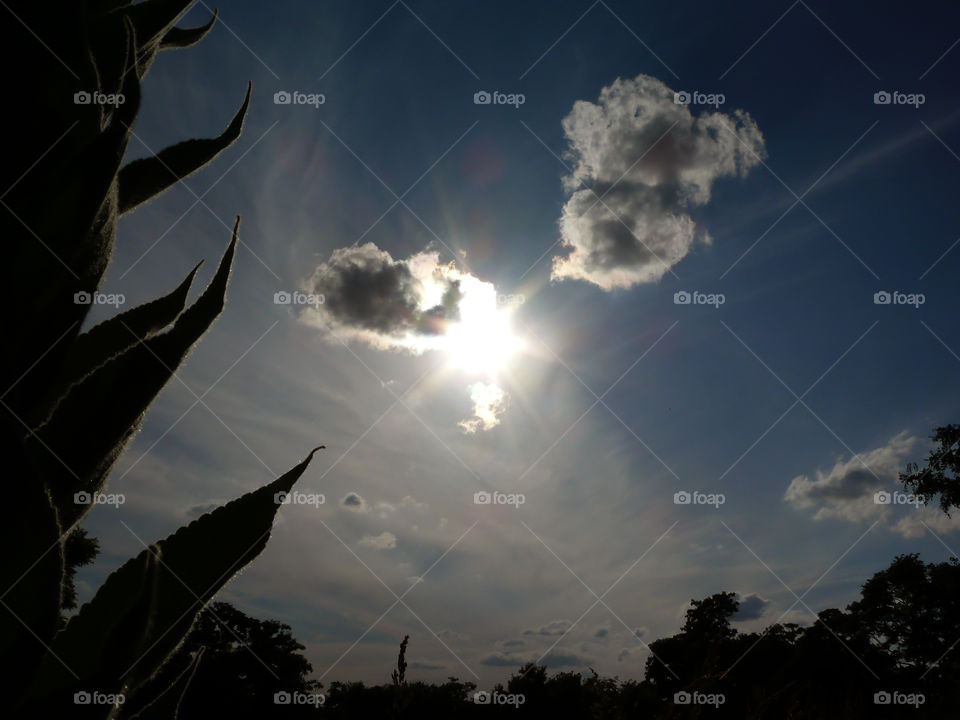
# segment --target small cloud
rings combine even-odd
[[[563,635],[572,624],[566,620],[555,620],[536,629],[528,629],[523,631],[523,635],[528,636],[538,635],[543,636],[556,636]]]
[[[414,511],[421,512],[426,511],[430,506],[426,503],[420,502],[409,495],[402,497],[400,503],[400,508],[409,509]]]
[[[494,383],[477,382],[469,386],[469,391],[473,406],[472,416],[459,422],[458,426],[467,434],[473,434],[480,430],[487,431],[497,426],[500,422],[500,416],[507,410],[507,393],[500,387]]]
[[[383,550],[394,549],[396,546],[397,538],[390,532],[385,531],[380,534],[375,536],[366,535],[362,537],[359,543],[361,546],[379,550]]]
[[[188,508],[185,512],[188,517],[195,518],[207,513],[211,512],[226,503],[212,501],[211,502],[194,505]]]
[[[585,667],[591,664],[592,661],[573,653],[567,653],[552,651],[545,655],[541,663],[549,667]]]
[[[445,668],[447,666],[441,665],[432,664],[417,662],[412,662],[408,664],[410,668],[416,670],[440,670]]]
[[[771,601],[765,599],[754,593],[750,593],[742,597],[738,596],[739,604],[737,611],[731,619],[735,622],[740,622],[759,619],[763,615]]]
[[[599,639],[606,638],[609,634],[609,628],[601,627],[596,630],[593,637]]]
[[[370,508],[362,496],[354,492],[350,492],[340,500],[340,505],[342,508],[356,512],[367,512]]]
[[[501,653],[493,653],[481,659],[479,664],[490,667],[521,667],[525,662],[520,658],[514,657],[510,655]]]
[[[503,647],[518,647],[525,646],[525,642],[523,640],[515,639],[505,640],[500,643]]]

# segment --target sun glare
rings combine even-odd
[[[469,372],[492,375],[503,368],[512,355],[520,348],[522,342],[511,333],[509,312],[494,307],[478,312],[468,312],[464,309],[461,320],[450,327],[447,336],[447,348],[453,365]]]

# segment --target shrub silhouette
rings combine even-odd
[[[216,138],[190,140],[168,147],[154,156],[121,165],[140,103],[140,84],[159,51],[198,43],[213,26],[217,13],[202,27],[181,30],[173,25],[192,4],[192,0],[92,0],[83,3],[11,1],[0,42],[8,56],[11,96],[19,99],[10,113],[2,181],[2,229],[8,252],[2,269],[4,286],[18,301],[6,324],[8,352],[0,354],[0,384],[3,421],[0,439],[7,472],[8,521],[3,524],[0,575],[0,651],[9,662],[0,685],[0,716],[120,717],[123,708],[74,702],[75,692],[135,695],[185,637],[197,613],[233,575],[264,548],[277,508],[273,494],[291,489],[314,453],[277,480],[205,515],[131,559],[108,578],[92,600],[64,625],[60,613],[76,605],[71,572],[97,551],[78,526],[92,505],[84,500],[103,491],[112,466],[138,428],[148,406],[221,311],[238,238],[239,218],[212,281],[191,306],[184,307],[197,267],[166,296],[117,315],[83,333],[79,332],[112,254],[118,218],[209,162],[239,137],[250,100],[251,87],[225,131]],[[176,678],[174,691],[184,689],[193,671]]]

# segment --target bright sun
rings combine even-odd
[[[420,349],[432,349],[446,351],[452,367],[473,374],[480,374],[492,377],[505,366],[512,356],[523,347],[523,342],[512,333],[511,326],[513,311],[522,296],[499,296],[493,284],[464,273],[460,273],[449,266],[442,267],[443,272],[437,273],[435,256],[425,256],[422,266],[415,264],[412,270],[424,289],[419,308],[425,313],[441,308],[450,313],[450,319],[439,326],[443,329],[438,334],[417,338]],[[455,288],[455,300],[451,296],[451,288]]]
[[[447,334],[447,348],[453,365],[472,373],[494,374],[501,369],[515,352],[521,348],[521,341],[511,333],[509,312],[492,307],[478,306],[471,308],[465,303],[466,307],[461,306],[461,320],[449,327]]]

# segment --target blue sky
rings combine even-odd
[[[960,545],[956,524],[930,510],[874,504],[876,490],[894,490],[897,470],[926,456],[931,429],[957,420],[960,337],[955,323],[960,129],[956,87],[960,9],[881,3],[870,8],[754,3],[734,8],[708,3],[428,3],[234,3],[200,46],[161,56],[149,74],[130,155],[142,156],[181,139],[215,134],[228,122],[251,79],[254,95],[242,139],[208,167],[122,221],[113,260],[101,288],[139,304],[173,287],[203,257],[200,285],[208,280],[239,213],[242,237],[224,313],[158,399],[110,481],[127,503],[96,509],[87,520],[104,553],[81,577],[85,596],[141,544],[169,533],[205,508],[264,484],[323,442],[299,489],[325,495],[322,506],[284,506],[268,549],[222,593],[246,612],[289,622],[322,679],[386,680],[400,638],[409,632],[411,677],[436,681],[452,674],[487,686],[528,660],[544,659],[551,667],[639,678],[650,640],[677,632],[686,602],[723,590],[758,596],[744,630],[783,620],[809,621],[814,611],[851,602],[864,580],[902,551],[941,561]],[[497,370],[456,367],[457,347],[411,353],[436,337],[373,327],[331,284],[352,257],[403,275],[418,257],[438,282],[493,291],[521,346]],[[629,263],[608,253],[603,270],[556,271],[575,243],[600,254],[616,236],[629,245]],[[469,433],[459,424],[475,410],[469,388],[483,382],[505,398]],[[565,210],[582,211],[607,189],[608,224],[561,226]],[[274,303],[275,292],[299,290],[328,294],[320,310]],[[523,505],[475,505],[474,492],[523,493]],[[722,506],[674,504],[677,491],[724,494]],[[280,91],[324,95],[320,106],[274,104]],[[480,91],[524,95],[522,106],[474,103]],[[923,95],[923,105],[874,103],[881,91]],[[874,303],[881,291],[923,295],[923,305]],[[724,95],[717,106],[675,103],[679,92]],[[680,291],[724,298],[721,305],[675,303]],[[210,11],[199,3],[181,24],[200,24]],[[651,246],[674,260],[638,259]],[[622,106],[600,98],[616,86]]]

